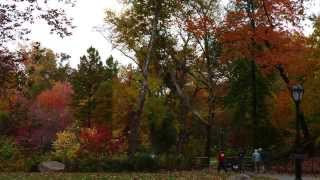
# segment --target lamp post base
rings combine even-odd
[[[298,153],[296,154],[295,155],[295,180],[302,180],[302,162],[304,158],[304,154]]]

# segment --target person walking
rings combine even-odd
[[[245,153],[243,149],[241,148],[238,155],[239,169],[240,173],[244,172],[244,161],[243,163],[244,159]]]
[[[255,149],[252,155],[252,157],[254,164],[254,169],[255,173],[259,173],[260,169],[261,157],[261,155],[258,150],[259,149]]]
[[[222,168],[225,172],[227,172],[227,170],[225,166],[225,156],[224,151],[221,150],[218,155],[218,171],[219,173]]]
[[[265,168],[266,164],[266,155],[265,151],[261,148],[259,148],[260,158],[261,156],[261,161],[260,165],[262,173],[265,173],[266,171],[266,166]]]

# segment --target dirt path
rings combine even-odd
[[[274,178],[281,180],[293,180],[295,179],[294,175],[286,175],[270,174],[261,174],[261,176],[264,176]],[[307,176],[303,176],[302,179],[305,180],[320,180],[320,176],[315,176],[305,175]]]

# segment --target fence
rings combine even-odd
[[[290,160],[279,162],[272,162],[269,168],[270,168],[271,171],[282,174],[290,174],[294,173],[294,168],[295,168],[293,159],[288,159]],[[308,158],[304,159],[302,165],[303,173],[306,174],[320,174],[320,157],[314,157],[312,158]]]

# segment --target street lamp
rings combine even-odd
[[[292,86],[291,91],[293,100],[294,100],[296,108],[296,131],[295,150],[295,157],[294,155],[295,161],[295,180],[302,180],[302,163],[303,155],[302,148],[300,142],[300,122],[301,124],[300,115],[300,102],[301,102],[304,91],[303,86],[299,84],[297,85]]]

